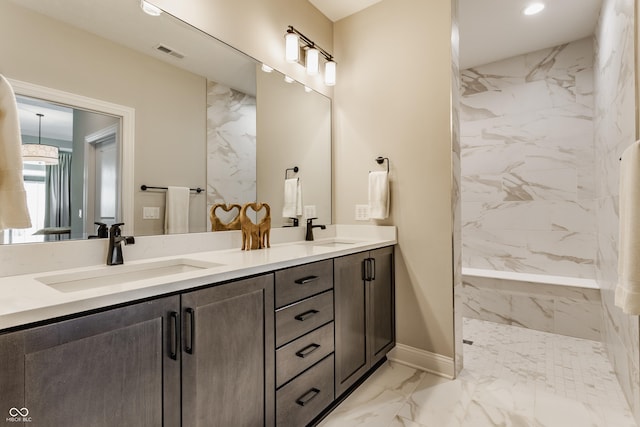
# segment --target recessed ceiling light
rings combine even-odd
[[[144,0],[141,0],[140,6],[143,11],[147,14],[151,16],[158,16],[162,13],[161,9],[154,5]]]
[[[538,13],[542,11],[545,7],[546,6],[542,3],[533,3],[529,5],[523,10],[523,14],[528,16],[537,14]]]

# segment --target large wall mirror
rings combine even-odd
[[[314,212],[320,223],[331,223],[331,99],[294,82],[287,83],[283,75],[264,66],[251,58],[170,15],[150,16],[142,11],[138,0],[0,0],[0,73],[14,83],[21,115],[25,117],[22,142],[34,143],[34,119],[40,110],[44,115],[39,137],[48,143],[60,144],[60,152],[70,157],[68,223],[53,223],[46,212],[36,229],[10,235],[4,231],[0,243],[86,238],[96,232],[93,222],[100,218],[105,222],[126,221],[125,230],[136,235],[163,234],[166,191],[159,189],[140,190],[142,186],[157,187],[179,186],[204,189],[203,193],[191,192],[189,203],[189,232],[210,231],[209,208],[216,203],[241,204],[254,201],[270,203],[273,227],[290,224],[283,215],[284,177],[300,179],[303,211]],[[86,178],[97,174],[73,141],[101,136],[107,129],[115,130],[118,158],[113,186],[115,216],[99,217],[94,182]],[[45,180],[48,168],[26,167],[25,175],[31,183]],[[63,125],[53,121],[62,116],[71,121],[69,133],[62,137],[50,133]],[[65,94],[65,103],[46,95],[47,91]],[[73,98],[88,100],[90,107],[75,104]],[[298,173],[284,171],[297,166]],[[88,121],[101,126],[82,124]],[[73,133],[83,128],[82,135]]]

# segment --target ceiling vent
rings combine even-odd
[[[165,45],[160,44],[156,46],[157,50],[163,53],[173,56],[177,58],[182,59],[184,58],[184,55]]]

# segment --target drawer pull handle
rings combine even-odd
[[[295,280],[296,285],[297,284],[305,284],[313,282],[319,279],[319,276],[312,275],[310,276],[305,277]]]
[[[178,335],[179,325],[178,312],[173,311],[169,313],[170,320],[170,324],[169,322],[170,329],[169,350],[171,359],[177,360],[178,354],[179,337]]]
[[[307,392],[296,400],[296,403],[300,405],[300,406],[304,406],[306,405],[317,396],[320,392],[320,390],[316,388],[312,388]]]
[[[310,310],[295,316],[295,319],[299,321],[304,321],[311,317],[312,317],[318,313],[320,312],[316,310],[311,309],[313,310]]]
[[[295,353],[296,355],[297,356],[301,358],[305,358],[314,352],[319,348],[321,347],[319,344],[313,343],[308,346]]]

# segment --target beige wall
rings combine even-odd
[[[278,227],[289,221],[283,221],[282,215],[283,197],[283,182],[285,169],[298,166],[300,171],[296,174],[290,172],[289,177],[298,177],[301,182],[303,205],[316,205],[317,224],[326,224],[331,222],[331,100],[315,92],[306,93],[301,85],[285,83],[281,74],[257,72],[257,159],[257,201],[269,201],[272,208],[272,227]]]
[[[102,39],[84,31],[61,25],[56,21],[23,9],[8,1],[0,1],[0,73],[10,78],[135,108],[135,235],[159,234],[163,232],[163,222],[158,220],[142,220],[142,206],[164,206],[164,193],[144,193],[138,190],[141,184],[161,186],[173,185],[204,186],[206,182],[206,160],[205,149],[206,127],[206,79]],[[191,211],[191,231],[206,231],[205,195],[192,196]]]
[[[354,223],[354,204],[367,202],[367,172],[378,167],[374,160],[378,155],[389,157],[391,164],[391,218],[380,223],[397,225],[399,242],[396,261],[397,342],[452,358],[454,352],[453,314],[451,188],[451,117],[450,97],[451,63],[451,1],[385,0],[361,12],[335,23],[335,54],[339,61],[339,79],[334,96],[335,138],[334,142],[336,223]]]
[[[321,75],[311,77],[306,75],[302,66],[288,63],[284,60],[284,36],[288,25],[292,25],[323,48],[331,52],[333,41],[333,23],[321,14],[308,0],[153,0],[152,2],[172,14],[262,62],[331,97],[332,89],[325,86]],[[340,66],[340,58],[337,57],[338,70]]]

